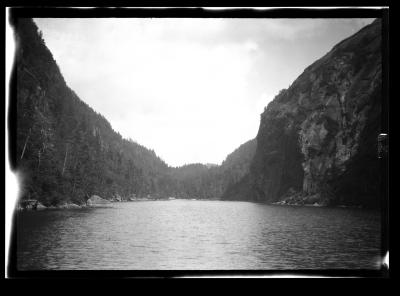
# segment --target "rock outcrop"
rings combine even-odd
[[[124,201],[124,198],[122,197],[117,193],[118,194],[113,195],[112,200],[110,201],[115,202],[120,202]]]
[[[379,201],[379,185],[380,181],[379,164],[377,157],[377,137],[380,132],[382,68],[381,55],[381,21],[378,19],[354,35],[337,44],[331,51],[306,69],[287,90],[282,90],[268,106],[262,114],[257,140],[257,149],[250,167],[250,173],[240,182],[229,188],[225,197],[232,199],[251,199],[272,202],[296,197],[305,202],[321,204],[348,204],[377,205]]]
[[[47,207],[43,205],[43,204],[39,202],[36,207],[36,210],[42,210],[47,209]]]
[[[96,195],[92,195],[87,201],[87,205],[90,206],[101,206],[110,204],[111,202]]]
[[[63,203],[59,205],[55,208],[60,209],[80,209],[81,207],[82,206],[72,203]]]
[[[33,199],[27,200],[29,199],[24,199],[26,200],[20,200],[17,205],[17,210],[42,210],[47,208],[47,207],[37,200]]]

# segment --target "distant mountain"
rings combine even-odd
[[[256,146],[256,140],[253,139],[243,144],[229,155],[226,158],[220,166],[216,165],[191,164],[176,168],[171,168],[171,178],[177,182],[176,188],[178,188],[177,196],[188,198],[213,199],[219,199],[228,187],[237,182],[245,175],[249,172],[250,161],[251,161],[254,155]]]
[[[307,68],[293,83],[289,88],[281,91],[263,112],[257,137],[257,146],[254,158],[251,162],[250,172],[239,181],[228,188],[223,197],[227,199],[255,200],[259,201],[306,204],[334,204],[376,206],[379,204],[380,173],[377,155],[377,137],[380,132],[382,89],[381,34],[381,20],[377,19],[371,24],[363,28],[359,32],[337,44],[330,52]]]

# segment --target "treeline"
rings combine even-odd
[[[210,166],[202,164],[191,164],[176,168],[172,168],[170,173],[176,185],[176,194],[181,197],[188,198],[201,198],[211,199],[220,198],[228,188],[237,182],[249,172],[249,165],[255,153],[256,147],[256,140],[254,139],[243,144],[233,152],[229,154],[223,163],[219,166]]]
[[[130,140],[125,139],[118,133],[114,131],[108,121],[86,104],[67,86],[51,53],[47,47],[33,19],[17,19],[12,21],[15,28],[17,45],[16,56],[16,65],[13,78],[16,82],[16,92],[12,99],[16,108],[16,127],[11,138],[17,141],[11,159],[13,166],[22,176],[22,198],[39,200],[47,206],[69,201],[82,204],[87,197],[96,194],[108,199],[117,194],[127,197],[132,194],[162,198],[170,196],[189,198],[218,198],[230,183],[238,179],[248,171],[248,161],[255,149],[255,140],[250,141],[232,155],[220,166],[209,166],[195,164],[172,169],[152,151]]]

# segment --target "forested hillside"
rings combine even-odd
[[[16,148],[13,154],[12,164],[22,177],[21,184],[22,198],[39,200],[46,205],[53,205],[65,202],[84,203],[87,198],[94,194],[110,199],[117,194],[125,198],[134,194],[139,197],[150,195],[156,198],[165,198],[169,196],[192,198],[218,198],[229,184],[236,181],[247,172],[249,162],[255,149],[255,141],[245,145],[251,147],[243,152],[240,151],[227,158],[222,166],[198,165],[190,165],[179,168],[171,168],[152,151],[132,141],[123,138],[118,132],[114,131],[108,121],[80,99],[67,85],[51,53],[32,19],[16,19],[14,23],[17,46],[14,79],[16,83],[16,93],[12,98],[16,111],[17,126],[12,137],[16,142]]]
[[[176,194],[181,197],[190,198],[201,198],[214,199],[219,198],[223,195],[227,188],[239,181],[249,172],[250,163],[254,155],[256,147],[256,140],[254,139],[243,144],[238,148],[226,157],[220,166],[212,166],[201,164],[191,164],[176,168],[171,168],[171,177],[174,181],[177,189]]]
[[[22,184],[26,196],[39,199],[46,204],[52,204],[71,199],[81,203],[87,195],[97,194],[109,198],[114,194],[127,195],[133,193],[141,195],[150,194],[168,194],[170,189],[168,185],[167,165],[152,151],[134,142],[124,139],[114,131],[108,121],[82,101],[66,84],[58,67],[32,19],[19,19],[15,25],[17,30],[16,75],[17,126],[15,163],[24,177]]]

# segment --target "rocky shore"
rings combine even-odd
[[[113,203],[120,202],[149,201],[150,200],[165,200],[148,195],[145,197],[137,197],[134,193],[126,197],[123,197],[118,194],[114,194],[110,199],[106,199],[101,197],[97,195],[93,195],[87,199],[86,203],[63,202],[59,204],[55,205],[51,205],[47,206],[43,204],[38,200],[34,199],[25,199],[20,201],[17,206],[17,210],[21,211],[26,210],[31,210],[64,209],[77,209],[95,207],[106,207],[111,206]]]
[[[71,202],[65,202],[55,205],[46,206],[37,200],[23,200],[18,203],[17,210],[30,210],[63,209],[78,209],[91,207],[108,206],[113,202],[96,195],[91,196],[85,203],[79,204]]]
[[[306,195],[303,193],[295,193],[291,195],[283,197],[281,200],[272,203],[273,205],[277,205],[300,206],[323,207],[328,207],[328,206],[332,207],[351,208],[362,208],[362,205],[346,205],[338,204],[334,203],[332,197],[318,193],[313,195]]]

